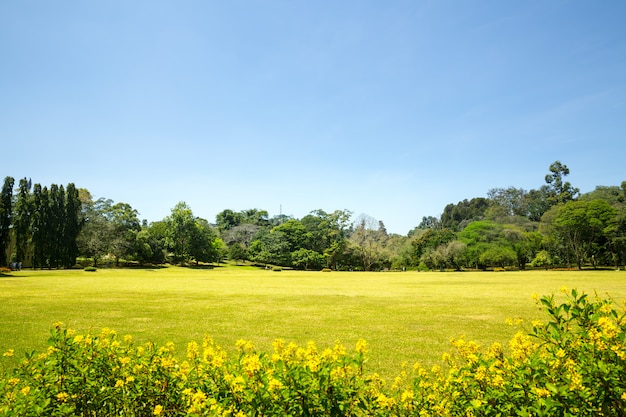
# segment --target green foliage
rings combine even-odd
[[[84,268],[84,271],[90,272],[94,272],[97,271],[97,268],[93,266],[88,266]]]
[[[6,176],[4,181],[0,195],[0,266],[6,266],[8,262],[6,255],[6,250],[10,242],[10,232],[13,214],[12,203],[12,195],[14,180],[12,177]]]
[[[275,416],[497,416],[508,415],[531,416],[623,416],[626,411],[626,309],[609,299],[591,298],[574,290],[562,289],[566,299],[560,302],[554,294],[537,300],[547,315],[546,322],[532,321],[532,330],[519,330],[506,347],[498,343],[482,349],[477,343],[460,338],[452,341],[454,353],[443,355],[442,362],[428,370],[418,365],[406,367],[389,384],[367,370],[368,345],[361,339],[350,352],[338,341],[334,346],[320,350],[312,341],[303,347],[280,339],[274,340],[272,352],[260,352],[250,341],[238,340],[236,353],[230,356],[208,336],[200,343],[188,342],[185,360],[178,360],[172,342],[160,347],[152,343],[135,344],[131,336],[118,337],[115,331],[106,328],[97,334],[77,334],[57,322],[50,331],[49,348],[44,352],[28,354],[20,364],[0,378],[0,416],[155,416],[241,416],[252,415]],[[3,356],[13,356],[16,352],[9,350]]]

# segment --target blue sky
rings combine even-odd
[[[425,216],[439,216],[446,204],[485,195],[493,187],[539,188],[551,162],[559,159],[571,169],[570,182],[586,193],[599,185],[619,185],[626,177],[626,2],[622,1],[295,1],[26,1],[0,1],[0,136],[3,176],[29,177],[43,185],[74,183],[95,195],[130,204],[148,221],[162,220],[180,200],[188,203],[196,215],[213,221],[219,211],[255,208],[301,217],[313,210],[346,209],[384,221],[388,231],[405,234]]]

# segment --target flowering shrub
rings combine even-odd
[[[113,330],[104,329],[98,334],[76,334],[59,323],[52,327],[48,351],[37,354],[28,354],[20,365],[0,378],[0,416],[416,416],[497,416],[501,415],[538,416],[623,416],[626,412],[626,369],[625,310],[608,299],[593,299],[574,290],[566,294],[565,302],[557,302],[555,295],[541,298],[538,302],[548,314],[547,322],[534,321],[530,332],[519,331],[506,346],[497,343],[484,349],[462,338],[452,341],[453,353],[443,355],[441,363],[427,370],[417,365],[403,368],[393,381],[386,382],[365,369],[368,346],[362,339],[351,352],[339,343],[322,350],[312,343],[302,346],[276,339],[272,352],[258,352],[250,341],[237,341],[237,354],[230,357],[207,336],[201,343],[189,342],[184,360],[177,360],[173,345],[135,344],[130,336],[120,338]],[[15,355],[12,350],[3,356]]]

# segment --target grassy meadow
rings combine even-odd
[[[24,270],[0,277],[0,353],[14,348],[17,357],[0,359],[0,366],[11,367],[27,351],[44,350],[51,325],[59,320],[79,332],[99,330],[107,326],[122,335],[131,334],[136,342],[153,341],[160,345],[170,341],[175,343],[182,358],[188,341],[200,340],[208,333],[221,347],[234,352],[237,339],[251,340],[259,349],[270,352],[273,339],[281,338],[301,344],[313,341],[321,348],[332,346],[337,339],[351,349],[360,337],[369,343],[369,368],[385,376],[396,375],[403,362],[429,364],[436,362],[443,353],[450,350],[450,339],[462,336],[485,345],[497,341],[505,343],[518,329],[505,323],[507,318],[521,318],[528,322],[543,315],[531,296],[558,293],[563,286],[622,300],[626,298],[626,272],[604,271],[450,272],[336,272],[270,271],[228,266],[211,269],[194,269],[174,267],[154,269],[100,269],[95,272],[76,270]]]

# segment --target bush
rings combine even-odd
[[[97,268],[93,266],[88,266],[84,268],[84,271],[90,272],[94,272],[97,271]]]
[[[325,272],[332,272],[332,269],[328,268],[324,268],[320,271]]]
[[[546,323],[534,321],[531,330],[520,330],[505,347],[497,343],[485,349],[462,338],[452,342],[455,352],[444,355],[442,363],[427,371],[416,364],[412,369],[405,368],[392,384],[386,384],[376,375],[365,371],[367,344],[361,339],[349,353],[340,343],[321,351],[311,342],[303,347],[276,339],[272,353],[258,352],[250,341],[237,341],[238,354],[231,358],[207,336],[200,345],[194,341],[187,345],[185,361],[175,359],[173,343],[158,347],[151,343],[135,345],[130,336],[120,338],[111,329],[104,329],[98,334],[76,334],[59,323],[52,327],[47,352],[28,354],[18,367],[0,378],[0,415],[5,416],[156,416],[386,416],[498,416],[502,415],[587,416],[623,416],[626,412],[626,315],[624,306],[614,306],[611,300],[593,299],[574,290],[568,293],[564,302],[558,302],[554,295],[537,300],[548,314]],[[9,350],[3,356],[12,356],[15,352]]]
[[[272,271],[280,272],[282,271],[282,267],[278,266],[274,266],[273,268],[272,266]]]

